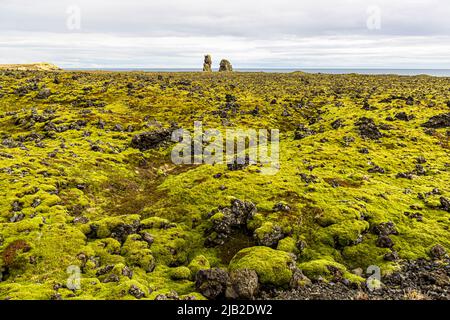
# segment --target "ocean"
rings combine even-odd
[[[341,68],[283,68],[236,68],[235,71],[240,72],[256,72],[279,73],[289,73],[299,71],[316,74],[320,73],[325,74],[357,74],[378,75],[387,74],[411,76],[418,75],[424,75],[446,77],[450,77],[450,69],[375,69],[353,68],[349,69]],[[95,70],[106,71],[134,71],[157,72],[201,72],[201,69],[191,68],[65,68],[65,70],[72,70],[91,71]]]

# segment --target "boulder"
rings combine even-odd
[[[380,248],[391,248],[395,245],[394,244],[391,238],[390,238],[386,235],[382,235],[377,239],[376,244],[376,246]]]
[[[138,134],[134,136],[131,142],[131,147],[139,150],[144,151],[156,148],[162,143],[165,142],[170,141],[171,137],[172,131],[168,129],[161,129],[151,132],[146,132]]]
[[[266,247],[257,246],[255,247],[246,248],[240,251],[234,256],[229,265],[229,269],[232,273],[238,270],[254,270],[258,276],[259,282],[264,285],[270,285],[280,287],[289,285],[293,274],[293,270],[295,267],[295,262],[293,256],[286,252],[273,249]]]
[[[379,130],[373,119],[364,117],[361,117],[355,124],[358,128],[360,136],[367,139],[376,140],[382,137],[382,133]]]
[[[228,60],[224,59],[222,61],[221,59],[220,65],[219,72],[232,72],[233,70],[233,68],[231,64]]]
[[[438,129],[439,128],[446,128],[450,127],[450,113],[445,113],[447,114],[442,114],[431,117],[427,122],[422,125],[423,127],[430,128]]]
[[[42,88],[44,89],[40,90],[36,97],[38,99],[47,99],[52,94],[50,90],[51,89],[46,88]]]
[[[224,295],[227,285],[229,281],[229,276],[227,272],[219,268],[212,268],[214,269],[202,270],[198,271],[195,278],[195,284],[197,291],[201,293],[204,296],[209,299],[216,299]]]
[[[212,59],[210,55],[205,55],[204,59],[203,70],[205,72],[212,72]]]
[[[444,247],[440,245],[436,245],[432,247],[430,251],[430,256],[434,259],[440,259],[444,257],[447,253]]]
[[[243,299],[248,300],[254,298],[258,290],[258,274],[253,270],[244,269],[240,270],[237,270],[231,273],[230,277],[230,281],[225,292],[226,298],[231,299]]]
[[[262,246],[272,247],[276,247],[277,246],[279,241],[285,237],[280,226],[272,224],[271,222],[265,222],[260,228],[256,229],[254,233],[254,237],[258,244]]]
[[[450,200],[444,197],[441,197],[440,199],[441,209],[446,211],[449,212],[450,212]]]
[[[207,231],[208,236],[205,245],[210,247],[219,245],[223,245],[232,233],[234,229],[246,226],[248,219],[251,219],[256,213],[256,207],[253,203],[234,199],[231,203],[231,207],[220,208],[217,213],[216,211],[209,214],[212,225]]]

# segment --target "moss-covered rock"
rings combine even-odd
[[[188,267],[193,275],[195,276],[196,275],[198,271],[203,270],[209,269],[210,268],[210,264],[208,260],[205,256],[201,255],[198,255],[200,256],[196,256],[189,264]]]
[[[180,267],[174,268],[170,271],[170,275],[171,279],[176,280],[186,280],[191,278],[191,271],[188,267],[182,266]]]
[[[254,270],[258,275],[260,283],[266,285],[280,286],[280,287],[288,285],[293,273],[292,270],[294,263],[293,257],[288,253],[266,247],[259,246],[244,249],[237,253],[229,264],[229,269],[232,271],[244,269]]]

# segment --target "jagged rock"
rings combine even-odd
[[[391,248],[395,245],[394,244],[391,238],[390,238],[386,235],[382,235],[377,239],[376,244],[376,246],[382,248]]]
[[[173,291],[167,294],[160,294],[155,297],[155,300],[180,300],[180,299],[177,293]]]
[[[248,219],[251,219],[256,213],[256,207],[253,203],[234,199],[231,204],[231,206],[219,209],[218,212],[214,211],[209,214],[210,219],[212,223],[212,227],[207,232],[208,236],[205,243],[206,246],[212,246],[223,245],[233,231],[234,229],[246,226]]]
[[[128,290],[129,294],[133,296],[138,299],[140,299],[144,297],[145,295],[145,293],[139,288],[135,285],[131,285],[130,289]]]
[[[425,157],[424,156],[420,156],[416,158],[416,162],[419,164],[423,164],[427,163],[427,161]]]
[[[343,121],[342,119],[338,119],[336,120],[331,123],[331,127],[336,130],[337,129],[341,128],[342,126],[343,128]]]
[[[24,203],[23,205],[23,203],[16,200],[12,203],[12,211],[14,212],[18,212],[22,210],[23,208]]]
[[[438,245],[433,246],[430,251],[430,256],[434,259],[439,259],[445,256],[447,253],[444,247],[438,244]]]
[[[368,170],[369,173],[377,173],[384,174],[385,172],[385,170],[379,166],[377,165],[373,165],[375,166],[369,169]]]
[[[228,60],[224,59],[222,61],[221,59],[220,65],[219,72],[232,72],[233,70],[233,68],[231,64]]]
[[[127,266],[124,266],[122,270],[122,275],[129,278],[130,279],[131,279],[133,275],[133,271]]]
[[[309,184],[312,183],[317,183],[317,181],[318,177],[314,175],[308,175],[304,173],[300,173],[301,180],[305,183]]]
[[[137,221],[132,224],[129,224],[121,223],[111,229],[111,237],[117,239],[119,242],[124,243],[128,236],[129,235],[137,233],[138,229],[140,225],[138,221]]]
[[[380,224],[373,227],[373,232],[378,235],[383,236],[394,235],[398,235],[398,232],[393,222],[389,221],[390,222],[380,223]]]
[[[277,246],[278,242],[285,237],[280,226],[276,225],[274,225],[271,223],[266,223],[261,227],[255,230],[254,237],[258,244],[262,246],[271,247],[273,248]]]
[[[408,121],[412,120],[416,117],[413,115],[409,115],[404,112],[400,112],[395,115],[395,117],[397,120]]]
[[[450,200],[444,197],[441,197],[440,200],[441,205],[441,209],[446,211],[449,212],[450,212]]]
[[[142,233],[142,239],[146,242],[147,242],[150,247],[152,245],[154,241],[154,237],[150,234],[146,232]]]
[[[446,128],[450,127],[450,113],[445,113],[447,114],[442,114],[431,117],[426,123],[422,124],[423,127],[430,128],[438,129],[439,128]]]
[[[293,289],[302,288],[300,287],[310,286],[312,283],[310,279],[304,275],[302,271],[300,269],[296,268],[295,268],[293,272],[292,279],[291,277],[290,283],[290,287]]]
[[[205,55],[204,59],[203,70],[205,72],[212,72],[212,59],[210,55]]]
[[[143,151],[149,150],[158,147],[161,143],[165,142],[170,141],[172,131],[168,129],[162,129],[157,131],[149,132],[145,132],[134,136],[131,142],[131,147]]]
[[[291,209],[288,204],[284,203],[285,202],[280,202],[276,204],[275,204],[273,208],[273,211],[276,212],[282,211],[283,212],[289,212]]]
[[[36,98],[39,99],[47,99],[52,94],[50,90],[51,89],[45,88],[44,88],[37,94]]]
[[[316,134],[316,132],[306,127],[305,125],[301,124],[299,125],[298,125],[294,133],[294,140],[300,140],[306,137]]]
[[[234,271],[230,275],[230,280],[225,293],[226,298],[231,299],[253,299],[258,291],[258,275],[254,270],[244,269]]]
[[[96,272],[96,276],[98,277],[109,273],[113,270],[114,266],[115,265],[106,265],[106,266],[100,269]]]
[[[385,261],[395,261],[399,259],[399,256],[397,252],[395,251],[391,251],[393,252],[389,252],[385,254],[383,258],[384,258]]]
[[[399,178],[412,180],[414,177],[412,173],[408,172],[401,172],[396,175],[396,178],[399,179]]]
[[[229,276],[227,272],[219,268],[213,268],[215,269],[202,270],[198,271],[195,278],[195,285],[197,290],[208,299],[215,299],[220,297],[224,295],[226,289],[229,282]]]
[[[370,139],[375,140],[376,140],[382,137],[382,133],[380,132],[373,119],[364,117],[362,117],[354,124],[358,127],[359,133],[361,137]]]

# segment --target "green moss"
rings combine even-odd
[[[188,267],[180,266],[182,267],[173,268],[175,269],[171,270],[170,275],[171,279],[176,280],[183,280],[190,279],[191,277],[191,271]]]
[[[153,271],[155,264],[155,259],[152,255],[152,250],[148,249],[148,245],[146,242],[142,241],[140,235],[130,235],[122,246],[121,254],[125,257],[128,264],[138,266],[149,272]]]
[[[448,165],[448,128],[426,131],[421,127],[430,117],[448,112],[448,79],[435,77],[406,77],[386,76],[238,73],[233,74],[66,72],[0,72],[0,257],[11,243],[22,240],[30,244],[30,251],[18,253],[0,285],[0,298],[49,299],[55,292],[52,286],[66,282],[68,266],[79,266],[82,273],[82,289],[75,292],[62,288],[58,290],[64,299],[135,299],[128,292],[132,283],[147,293],[144,299],[153,299],[158,293],[175,291],[182,297],[195,291],[192,280],[171,280],[171,270],[187,265],[193,275],[201,268],[226,267],[230,256],[243,247],[253,245],[249,238],[255,231],[259,239],[277,225],[287,237],[279,241],[277,249],[264,256],[270,257],[294,253],[313,277],[331,278],[326,264],[336,265],[345,278],[358,282],[347,270],[377,265],[386,273],[398,267],[398,262],[384,262],[383,255],[390,250],[377,247],[373,227],[382,222],[394,221],[399,234],[390,236],[401,259],[429,258],[429,248],[438,243],[450,252],[449,222],[440,203],[440,196],[449,199],[450,169]],[[205,129],[215,128],[224,133],[227,128],[280,128],[280,171],[272,176],[262,175],[259,166],[253,165],[237,170],[229,170],[226,165],[175,165],[170,161],[171,143],[166,143],[142,152],[131,147],[131,141],[136,134],[170,127],[171,122],[191,131],[194,120],[202,120]],[[258,210],[226,245],[219,248],[205,247],[205,236],[212,223],[207,215],[220,207],[228,207],[232,198],[253,202]],[[383,134],[379,141],[362,138],[355,121],[362,117],[372,118]],[[14,91],[33,82],[52,91],[48,99],[36,99],[37,92],[30,89],[22,96]],[[251,255],[241,263],[255,267],[257,261],[272,282],[272,262]],[[115,265],[111,272],[119,276],[119,283],[102,283],[96,273],[107,265]],[[306,125],[310,131],[302,140],[293,139],[299,123]],[[416,117],[409,121],[385,121],[401,111]],[[236,101],[236,113],[223,110],[228,94]],[[413,180],[395,177],[400,172],[413,172]],[[301,239],[307,246],[299,253],[294,243]],[[121,274],[125,267],[133,270],[132,280]],[[290,210],[278,211],[273,208],[278,203],[286,204]],[[414,173],[419,157],[425,173]],[[281,266],[282,282],[286,283],[288,271]],[[332,123],[340,118],[344,126],[335,129]],[[406,105],[404,97],[414,97],[414,105]],[[49,122],[58,127],[57,131],[48,130]],[[372,172],[375,165],[386,173]],[[209,261],[200,266],[196,259]],[[226,119],[220,116],[222,111],[228,112]],[[7,268],[0,258],[0,268]],[[422,219],[412,218],[419,212]],[[372,108],[362,109],[367,102]],[[220,212],[211,219],[221,218]]]
[[[292,276],[292,270],[293,260],[290,254],[285,252],[276,250],[266,247],[252,247],[244,249],[237,253],[230,263],[229,267],[230,271],[233,271],[241,269],[248,269],[253,270],[258,274],[260,283],[277,286],[286,286],[289,282]]]
[[[299,264],[298,266],[307,277],[313,280],[317,280],[320,278],[327,280],[331,280],[336,276],[335,271],[336,270],[340,273],[342,277],[348,280],[353,283],[358,284],[364,282],[364,278],[348,272],[345,266],[332,260],[320,259],[318,260],[314,260],[307,262]]]
[[[196,275],[198,271],[203,270],[210,269],[210,264],[208,260],[205,256],[201,255],[198,255],[200,256],[196,256],[189,264],[188,267],[190,270],[193,276],[195,276]]]
[[[278,243],[277,250],[284,251],[290,253],[297,254],[298,252],[298,250],[295,239],[291,237],[287,237],[283,239],[281,239]]]

